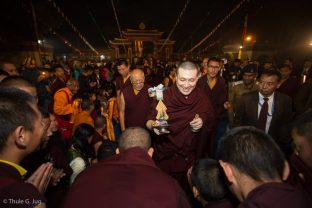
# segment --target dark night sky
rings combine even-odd
[[[219,49],[223,44],[238,43],[241,36],[245,14],[249,13],[248,32],[254,34],[258,42],[269,42],[282,45],[299,45],[307,44],[312,38],[312,0],[249,0],[211,37],[204,43],[203,47],[220,40]],[[98,25],[102,33],[107,41],[119,36],[117,25],[110,0],[54,0],[64,12],[85,38],[96,48],[104,48],[108,46],[101,36],[96,24]],[[187,8],[171,38],[176,41],[175,46],[175,52],[185,52],[204,37],[237,5],[240,0],[190,0]],[[164,32],[163,38],[166,38],[176,21],[187,0],[114,0],[115,5],[121,29],[124,30],[128,28],[137,29],[140,22],[144,22],[147,29],[157,29]],[[35,38],[29,0],[1,0],[2,9],[1,16],[1,43],[33,39]],[[48,32],[47,28],[52,28],[79,48],[87,48],[70,27],[60,16],[50,3],[46,0],[33,0],[38,18],[39,33],[57,47],[64,48],[64,44],[57,38]],[[92,13],[96,23],[92,19],[90,13]]]

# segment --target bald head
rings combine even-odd
[[[66,84],[66,85],[70,90],[73,94],[76,94],[79,88],[79,84],[77,80],[72,78],[68,80]]]
[[[133,69],[130,73],[130,78],[132,82],[134,79],[134,82],[136,78],[143,79],[144,81],[145,76],[143,70],[139,69]]]
[[[145,76],[143,70],[139,69],[135,69],[131,71],[130,76],[130,80],[133,86],[133,88],[137,90],[141,90],[143,88],[145,80]]]
[[[181,70],[181,69],[186,70],[192,70],[197,71],[197,74],[201,73],[200,72],[200,70],[197,66],[197,65],[192,62],[188,61],[184,61],[186,62],[182,62],[178,67],[177,73],[179,76],[179,74]]]
[[[151,146],[151,139],[149,134],[145,129],[138,127],[129,127],[131,128],[127,128],[121,135],[119,139],[119,147],[120,152],[124,152],[126,150],[131,148],[138,147],[143,149],[147,151]]]

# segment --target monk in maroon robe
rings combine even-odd
[[[295,96],[299,88],[300,83],[299,81],[296,77],[292,77],[291,75],[293,71],[291,67],[289,65],[285,65],[280,68],[280,71],[282,75],[282,77],[279,88],[276,90],[287,95],[293,99],[294,99]]]
[[[117,63],[117,66],[118,72],[120,75],[121,76],[117,76],[115,81],[116,85],[116,90],[118,106],[119,106],[120,98],[120,94],[122,89],[127,86],[132,84],[131,83],[129,78],[130,76],[130,67],[128,61],[124,59],[119,59]]]
[[[43,195],[47,184],[49,183],[52,171],[52,164],[44,164],[29,178],[27,183],[23,180],[23,176],[28,172],[24,168],[20,166],[21,161],[28,155],[36,150],[41,143],[44,132],[41,113],[39,111],[34,98],[29,94],[17,89],[0,87],[0,110],[1,124],[0,133],[1,137],[0,148],[0,208],[13,207],[19,208],[22,207],[45,207],[45,199]]]
[[[289,177],[287,180],[287,182],[296,187],[305,191],[310,194],[311,198],[312,196],[312,172],[300,158],[298,155],[294,154],[293,154],[290,159],[291,167],[291,172]]]
[[[177,71],[177,79],[176,84],[167,89],[163,95],[163,102],[167,109],[167,113],[169,117],[168,121],[169,127],[168,126],[169,133],[161,135],[154,141],[155,157],[157,163],[159,167],[178,179],[178,180],[184,189],[188,188],[186,177],[186,172],[194,163],[196,159],[196,155],[200,157],[202,152],[206,152],[203,148],[209,139],[214,120],[214,114],[212,106],[209,101],[208,97],[204,94],[202,90],[196,86],[199,74],[199,69],[191,62],[183,62],[179,67]],[[146,126],[157,134],[161,133],[155,128],[155,124],[157,124],[156,117],[157,112],[155,108],[158,101],[154,101]]]
[[[304,192],[288,184],[283,182],[289,176],[289,166],[283,153],[273,139],[263,131],[254,127],[248,126],[232,128],[221,140],[218,151],[218,156],[220,164],[226,176],[228,185],[230,189],[241,202],[239,208],[282,208],[291,208],[295,207],[306,208],[311,207],[311,198]]]
[[[291,167],[291,173],[289,179],[288,177],[288,182],[296,187],[301,189],[307,192],[312,199],[312,136],[311,138],[312,132],[312,111],[307,111],[296,118],[293,124],[292,134],[293,142],[295,146],[295,150],[293,154],[290,159]]]
[[[150,109],[150,106],[152,102],[152,98],[149,97],[148,92],[149,85],[145,84],[145,79],[143,70],[137,69],[133,69],[130,74],[131,85],[124,88],[121,93],[120,99],[119,112],[120,125],[122,131],[129,127],[139,126],[140,127],[145,128],[146,120],[147,115]]]
[[[186,197],[182,190],[176,182],[176,181],[159,169],[155,164],[152,158],[153,153],[150,136],[148,132],[142,128],[138,127],[130,127],[125,130],[120,137],[118,146],[117,155],[109,157],[86,170],[79,176],[73,185],[72,185],[65,201],[65,208],[90,208],[110,207],[119,208],[127,207],[146,208],[186,208],[190,207]]]

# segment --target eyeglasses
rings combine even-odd
[[[136,81],[134,82],[130,82],[135,85],[144,84],[145,81]]]

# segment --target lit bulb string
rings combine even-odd
[[[190,36],[188,37],[186,41],[183,41],[183,43],[179,49],[178,52],[179,54],[189,41],[190,39],[191,41],[192,37],[196,34],[199,29],[208,18],[210,15],[211,11],[215,10],[214,9],[214,7],[212,10],[207,12],[206,15],[206,17],[202,19],[200,23],[197,26],[192,32]]]
[[[97,29],[100,34],[101,37],[107,46],[109,48],[110,48],[110,44],[109,46],[108,42],[105,37],[100,27],[96,21],[93,14],[88,6],[88,5],[86,6],[89,14],[92,20],[96,26]]]
[[[161,51],[170,38],[176,28],[180,21],[183,15],[187,8],[190,1],[191,0],[187,0],[184,6],[177,19],[176,22],[172,28],[169,34],[163,43],[159,50],[159,52]]]
[[[57,36],[68,46],[73,49],[81,55],[83,54],[78,48],[74,47],[72,43],[71,43],[55,31],[53,30],[51,30],[52,34],[53,34]],[[24,10],[25,8],[26,12],[30,13],[32,12],[28,9],[27,8],[23,2],[22,5],[23,7],[24,5]],[[36,18],[40,24],[46,25],[48,26],[45,22],[37,18]],[[40,47],[39,48],[40,50]]]
[[[78,53],[79,53],[80,56],[83,54],[78,48],[74,47],[72,43],[56,32],[54,30],[52,33],[62,40],[64,43],[65,44],[69,47],[74,50]]]
[[[61,7],[57,6],[55,1],[53,0],[48,0],[58,12],[65,20],[78,35],[89,48],[97,55],[99,55],[98,51],[96,50],[95,49],[85,38],[77,29],[71,22],[69,19],[60,8]]]
[[[220,39],[208,45],[204,48],[202,50],[198,51],[197,55],[200,55],[204,53],[204,52],[208,52],[206,51],[211,48],[220,43]]]
[[[226,17],[220,22],[219,23],[214,29],[193,47],[188,51],[185,53],[187,54],[191,52],[199,46],[215,33],[221,26],[224,22],[228,20],[233,14],[234,13],[242,6],[245,1],[246,3],[246,0],[242,0],[242,1],[238,3]]]
[[[38,31],[37,18],[35,10],[33,3],[33,1],[31,0],[30,2],[32,15],[33,19],[35,33],[37,41],[37,48],[40,55],[41,53],[40,47],[38,42],[39,40],[39,35]],[[41,60],[41,56],[39,56],[40,62]]]
[[[244,20],[244,25],[242,35],[242,41],[241,46],[245,45],[244,44],[244,41],[246,37],[247,33],[248,19],[248,14],[246,14]]]
[[[118,18],[117,14],[113,0],[111,0],[111,2],[113,9],[115,17],[115,18],[119,32],[121,40],[122,43],[125,51],[126,51],[126,48],[123,40],[123,36],[121,30],[121,29]]]

